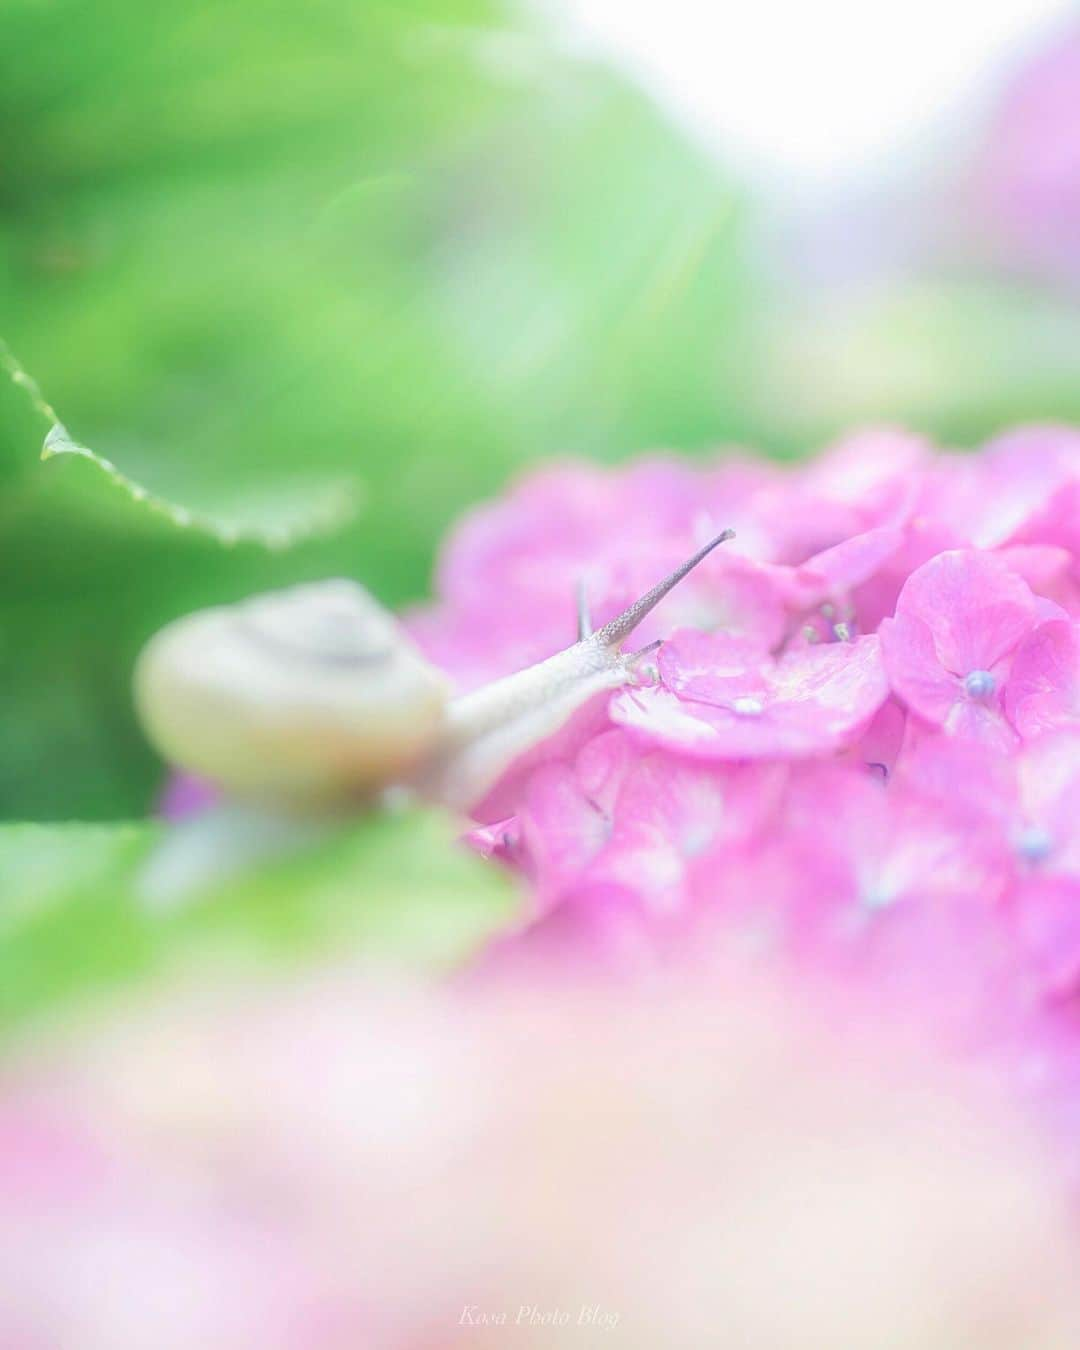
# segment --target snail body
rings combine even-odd
[[[215,782],[229,798],[299,812],[343,807],[396,785],[412,786],[424,796],[470,812],[486,799],[512,764],[554,735],[598,694],[632,680],[638,653],[623,653],[622,643],[665,594],[732,532],[723,532],[610,623],[545,661],[454,698],[447,677],[425,659],[390,614],[358,583],[338,579],[305,585],[187,616],[163,628],[143,649],[135,669],[135,704],[148,739],[170,764]]]
[[[471,815],[483,822],[501,819],[513,812],[499,806],[506,794],[493,791],[505,772],[530,751],[550,740],[596,695],[624,684],[633,677],[634,658],[589,637],[573,646],[533,666],[450,701],[443,732],[431,755],[422,763],[416,784],[423,795]]]

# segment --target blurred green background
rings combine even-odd
[[[0,470],[3,474],[0,811],[5,817],[102,819],[144,813],[161,778],[129,714],[128,672],[139,642],[171,615],[263,586],[339,571],[362,577],[389,603],[424,595],[437,539],[453,516],[528,460],[553,449],[613,456],[656,442],[703,445],[735,425],[724,382],[712,369],[732,349],[743,284],[734,249],[739,219],[733,194],[636,93],[605,72],[559,61],[540,34],[487,0],[279,4],[240,0],[162,8],[115,0],[9,4],[0,58],[3,336],[77,441],[113,461],[124,474],[231,535],[307,539],[286,552],[254,542],[222,548],[209,531],[177,529],[116,491],[88,461],[37,458],[49,423],[10,382],[0,391]],[[324,526],[352,510],[346,529]]]
[[[739,440],[773,454],[802,453],[855,420],[901,419],[954,443],[971,444],[1016,417],[1080,415],[1080,345],[1074,312],[1024,286],[951,270],[844,307],[823,308],[772,267],[758,237],[758,202],[620,74],[560,50],[536,19],[491,0],[304,1],[222,0],[161,7],[128,0],[4,0],[0,68],[0,332],[78,444],[89,447],[149,493],[192,513],[189,528],[133,497],[87,457],[38,458],[51,421],[17,380],[0,386],[0,816],[26,820],[104,820],[145,815],[163,778],[132,722],[127,680],[135,650],[155,627],[180,612],[275,584],[341,571],[362,578],[390,604],[424,596],[440,535],[460,511],[539,455],[573,452],[611,461],[657,445],[695,452]]]

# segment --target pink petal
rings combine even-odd
[[[1008,908],[1009,922],[1025,956],[1035,964],[1050,990],[1056,992],[1073,992],[1080,972],[1080,879],[1033,878],[1023,883],[1010,898]]]
[[[1013,845],[1032,871],[1080,877],[1080,731],[1056,731],[1027,746],[1017,761],[1020,817],[1015,823]]]
[[[1076,583],[1072,576],[1073,558],[1069,549],[1055,545],[1041,544],[1010,545],[996,551],[997,555],[1010,569],[1023,578],[1036,594],[1054,601],[1070,612],[1079,604]]]
[[[552,735],[539,741],[503,767],[498,778],[480,800],[469,805],[469,815],[480,824],[488,824],[518,815],[530,779],[543,765],[571,763],[591,740],[610,727],[607,710],[609,694],[604,689],[578,707]]]
[[[583,789],[589,797],[610,815],[614,814],[615,802],[623,782],[639,755],[638,749],[622,729],[613,729],[595,736],[583,747],[576,760],[575,768]]]
[[[725,640],[679,636],[668,658],[664,680],[672,679],[683,696],[666,687],[621,692],[611,701],[611,719],[645,740],[697,757],[713,759],[750,759],[796,757],[833,752],[853,743],[889,694],[877,638],[799,650],[766,667],[753,657],[742,675],[738,670],[739,649]],[[717,669],[712,673],[707,665],[710,640],[716,643]],[[689,701],[688,692],[710,701]]]
[[[820,496],[828,500],[846,503],[856,512],[860,528],[901,524],[909,512],[921,471],[930,463],[930,445],[924,438],[895,428],[881,427],[855,432],[811,461],[804,470],[803,485],[808,497]]]
[[[898,599],[895,622],[900,629],[911,620],[919,621],[931,634],[938,663],[944,670],[961,677],[974,670],[988,670],[1010,653],[1041,617],[1049,617],[1045,602],[1036,598],[1027,584],[994,555],[970,550],[945,551],[918,568],[909,578]]]
[[[905,527],[900,547],[882,566],[857,587],[852,598],[860,632],[875,632],[882,619],[894,615],[900,593],[910,574],[940,552],[957,546],[960,541],[953,530],[939,521],[924,515],[916,515]]]
[[[520,834],[519,863],[536,885],[538,907],[543,909],[575,883],[611,837],[620,787],[640,755],[622,730],[602,731],[586,741],[576,758],[547,763],[519,777],[517,828]]]
[[[613,828],[606,848],[589,870],[589,879],[617,882],[639,895],[652,913],[675,913],[687,905],[687,872],[696,858],[737,842],[746,842],[774,812],[786,776],[782,767],[759,765],[734,767],[691,763],[659,751],[643,756],[630,771],[617,799]]]
[[[954,703],[942,727],[949,736],[979,743],[1004,754],[1011,753],[1018,745],[1018,736],[997,705],[988,705],[972,699],[961,698]]]
[[[569,764],[545,764],[531,776],[524,790],[520,808],[522,838],[538,893],[538,905],[545,909],[550,898],[557,896],[579,877],[608,841],[612,826],[611,818],[584,790],[577,775]]]
[[[789,622],[784,583],[777,572],[744,556],[741,551],[742,540],[737,540],[713,554],[665,600],[659,610],[642,625],[635,639],[642,645],[658,637],[665,638],[675,630],[684,627],[710,631],[721,631],[745,638],[765,651],[781,644]],[[663,573],[662,567],[649,577],[641,576],[641,589],[645,589]],[[677,566],[679,559],[672,553],[671,567]],[[687,542],[686,551],[693,545]]]
[[[768,653],[750,640],[723,634],[712,634],[685,629],[675,632],[660,650],[657,663],[664,684],[683,699],[726,706],[732,699],[741,695],[763,695],[766,685],[766,671],[774,664]]]
[[[891,527],[883,527],[855,535],[813,556],[794,570],[791,581],[791,597],[801,607],[808,608],[845,595],[871,578],[896,554],[904,540],[904,531]]]
[[[438,570],[438,591],[443,598],[466,608],[476,604],[490,606],[499,589],[537,591],[541,594],[565,593],[572,607],[573,583],[587,565],[595,560],[598,537],[612,514],[612,477],[594,465],[568,463],[546,467],[519,482],[507,497],[471,510],[457,525],[443,551]]]
[[[576,638],[573,595],[559,606],[524,609],[513,605],[485,607],[483,612],[457,608],[451,604],[412,609],[402,616],[403,626],[429,661],[452,677],[457,693],[469,692],[485,683],[538,662],[571,644]]]
[[[1008,433],[987,445],[979,454],[954,461],[950,475],[943,482],[941,507],[946,517],[973,544],[985,549],[1014,542],[1055,542],[1032,528],[1056,491],[1080,466],[1080,436],[1069,427],[1024,427]]]
[[[888,779],[892,774],[906,737],[908,720],[905,710],[897,700],[890,698],[881,707],[875,715],[861,738],[849,753],[853,763],[872,770],[884,779]]]
[[[1080,464],[1072,464],[1068,478],[1055,489],[1038,512],[1033,514],[1016,536],[1018,543],[1063,547],[1075,555],[1080,547]]]
[[[1009,863],[1008,836],[1015,820],[1017,796],[1017,760],[980,740],[949,738],[929,730],[908,735],[895,769],[893,784],[903,800],[920,802],[934,817],[945,817],[978,838],[980,845],[993,853],[999,867]]]
[[[943,669],[938,659],[932,632],[921,620],[909,617],[902,619],[884,619],[879,630],[884,662],[891,688],[914,711],[936,725],[943,725],[956,701],[961,695],[961,685],[957,677]]]
[[[1005,695],[1006,708],[1011,721],[1024,739],[1032,739],[1047,730],[1080,726],[1080,630],[1071,620],[1062,619],[1040,624],[1022,643],[1013,661]]]

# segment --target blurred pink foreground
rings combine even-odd
[[[1078,1342],[1073,1236],[1033,1145],[989,1096],[961,1098],[899,1032],[859,1025],[848,1007],[833,1021],[719,979],[707,992],[690,982],[636,993],[537,983],[452,994],[381,985],[352,971],[307,986],[222,998],[190,992],[82,1040],[72,1053],[29,1051],[7,1074],[1,1123],[6,1198],[0,1240],[0,1343],[12,1349],[77,1345],[83,1350],[356,1347],[666,1346],[845,1347],[1074,1347]]]

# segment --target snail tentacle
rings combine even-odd
[[[714,537],[668,576],[596,633],[595,638],[605,646],[616,646],[624,640],[671,590],[718,546],[734,537],[735,531],[729,528]]]
[[[593,632],[593,626],[591,612],[585,579],[581,578],[577,583],[576,590],[577,636],[579,642],[591,636]]]

